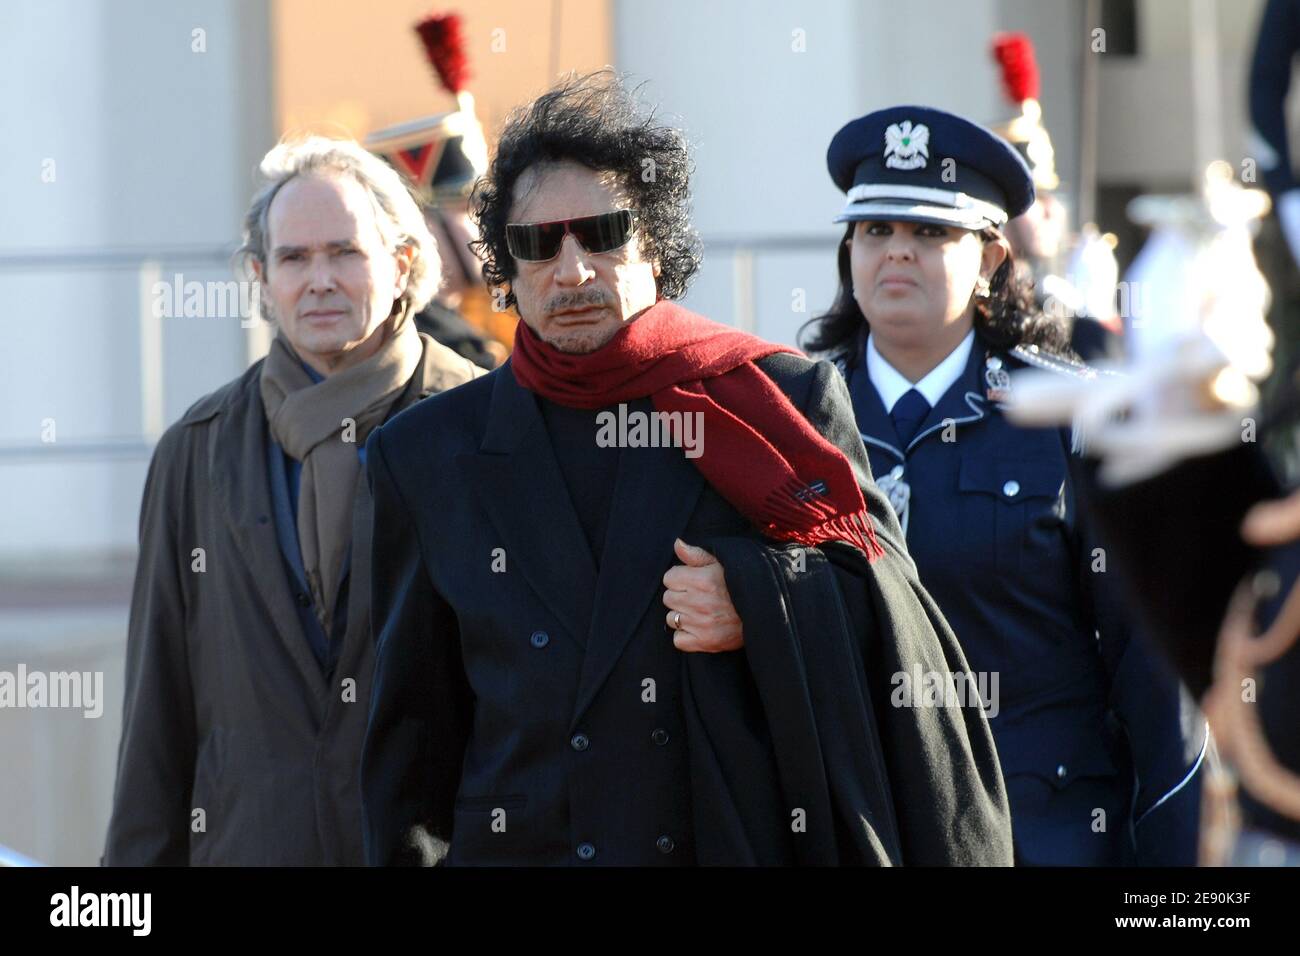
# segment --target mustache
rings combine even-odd
[[[556,294],[547,302],[545,310],[547,314],[593,306],[608,306],[612,304],[608,295],[604,290],[595,289]]]

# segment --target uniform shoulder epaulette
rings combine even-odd
[[[1043,351],[1036,345],[1019,345],[1009,350],[1008,355],[1028,366],[1080,379],[1088,380],[1097,378],[1100,374],[1098,370],[1088,365],[1057,355]]]

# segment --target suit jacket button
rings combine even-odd
[[[674,850],[675,844],[671,837],[666,835],[661,835],[656,842],[656,847],[661,853],[668,854]]]
[[[549,635],[544,630],[537,630],[532,633],[530,640],[533,647],[538,648],[544,648],[549,642]]]
[[[664,728],[657,728],[651,733],[652,740],[656,745],[663,746],[669,741],[669,734]]]
[[[596,853],[595,847],[592,844],[584,842],[577,847],[577,854],[581,860],[588,861],[593,859]]]
[[[1056,776],[1060,779],[1064,779],[1067,775],[1067,770],[1066,766],[1062,764],[1056,768]]]
[[[589,739],[585,734],[577,733],[570,739],[571,747],[576,751],[584,751],[588,749],[589,745]]]
[[[302,607],[310,607],[312,602],[310,596],[305,592],[298,592],[296,596],[297,603]]]

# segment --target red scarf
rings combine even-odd
[[[753,362],[776,352],[798,352],[711,321],[665,300],[657,303],[621,329],[608,344],[589,354],[565,354],[539,339],[523,322],[519,323],[510,364],[518,384],[562,406],[593,409],[649,396],[657,412],[703,413],[703,453],[692,460],[710,485],[767,536],[812,547],[831,540],[848,541],[872,560],[882,555],[856,477],[846,456],[815,429],[776,385]]]

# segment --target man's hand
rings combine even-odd
[[[674,551],[682,564],[674,566],[664,575],[663,582],[666,588],[663,600],[668,609],[666,620],[669,628],[674,630],[674,646],[681,651],[713,653],[736,650],[743,646],[742,623],[729,596],[722,565],[707,551],[675,539]]]
[[[1296,491],[1286,498],[1277,500],[1261,502],[1252,507],[1243,520],[1242,537],[1250,545],[1261,548],[1280,546],[1300,538],[1300,491]]]

